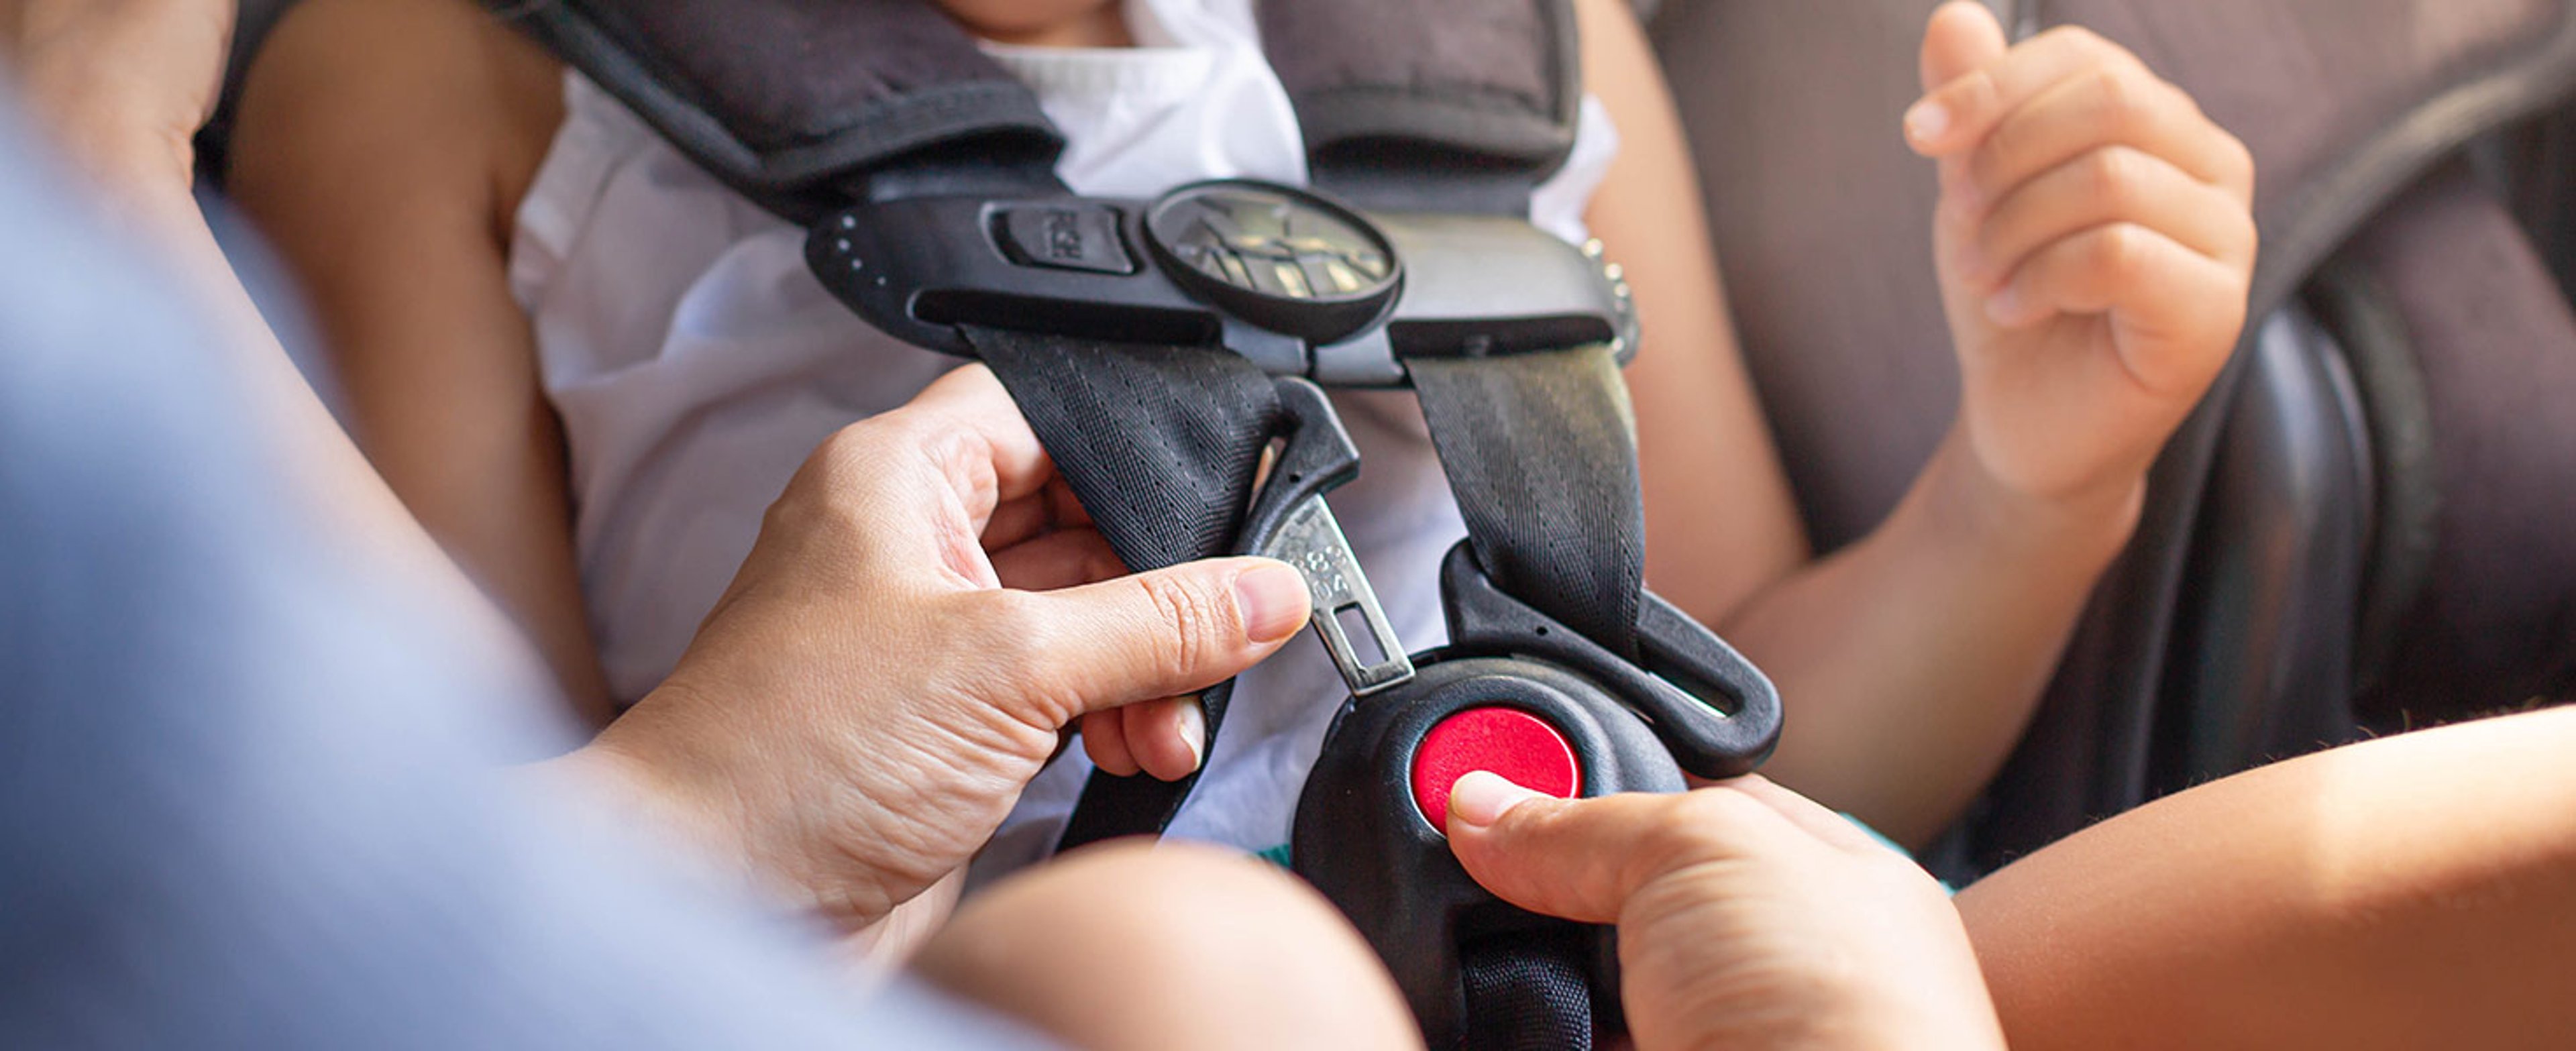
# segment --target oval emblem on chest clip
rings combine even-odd
[[[1186,185],[1164,196],[1148,213],[1145,224],[1151,251],[1172,281],[1196,297],[1257,326],[1323,344],[1340,341],[1369,327],[1386,314],[1402,288],[1403,268],[1387,238],[1362,215],[1311,193],[1259,181],[1224,180]]]

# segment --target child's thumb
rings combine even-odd
[[[1921,56],[1921,73],[1924,90],[1928,93],[2002,58],[2009,49],[2009,39],[1995,15],[1979,0],[1952,0],[1936,10],[1926,31]]]

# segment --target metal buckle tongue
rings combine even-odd
[[[1244,534],[1244,553],[1277,559],[1298,568],[1308,583],[1314,628],[1354,696],[1366,696],[1410,680],[1416,672],[1324,495],[1357,475],[1360,465],[1358,450],[1322,390],[1309,381],[1287,377],[1276,382],[1283,406],[1297,422],[1249,516]],[[1354,639],[1350,618],[1365,627],[1365,639]]]
[[[1320,493],[1297,501],[1274,539],[1256,553],[1288,562],[1305,574],[1312,602],[1312,624],[1354,696],[1365,696],[1410,679],[1415,672],[1335,516]],[[1364,651],[1356,645],[1345,617],[1354,615],[1365,627],[1375,651]]]

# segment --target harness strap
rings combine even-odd
[[[1219,348],[1126,344],[967,326],[964,336],[1014,397],[1063,477],[1117,555],[1131,570],[1144,571],[1235,551],[1262,454],[1283,426],[1284,414],[1272,379],[1249,361]],[[1060,850],[1118,836],[1157,833],[1169,824],[1197,780],[1197,774],[1169,783],[1144,775],[1121,777],[1095,771],[1060,842]],[[1213,757],[1231,692],[1231,681],[1202,692],[1208,756]]]
[[[1574,1051],[1591,1048],[1596,1034],[1592,991],[1575,949],[1559,940],[1524,938],[1468,946],[1461,954],[1465,1028],[1459,1046],[1466,1051]]]
[[[1626,659],[1638,658],[1637,631],[1643,596],[1643,510],[1631,412],[1615,360],[1606,345],[1485,358],[1413,358],[1406,363],[1479,562],[1498,587]]]

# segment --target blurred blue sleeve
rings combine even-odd
[[[490,772],[496,756],[529,754],[534,729],[498,715],[533,687],[461,647],[449,620],[318,530],[262,451],[234,384],[144,257],[105,240],[55,180],[0,97],[0,531],[0,1048],[1020,1047],[1025,1037],[904,985],[866,998],[825,964],[819,934],[695,882],[664,858],[577,811],[504,794]]]

